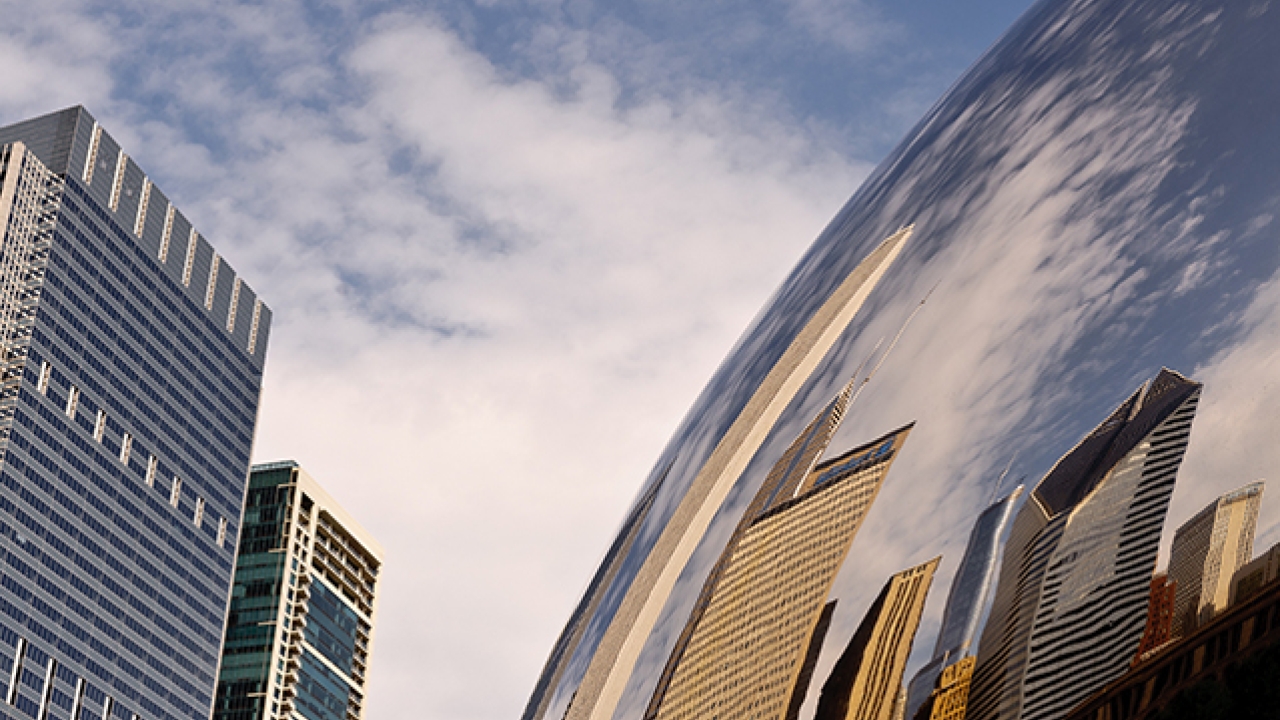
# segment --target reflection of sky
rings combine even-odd
[[[649,543],[708,450],[798,325],[871,247],[898,226],[915,222],[917,234],[847,335],[753,462],[683,578],[641,660],[618,717],[637,718],[706,570],[773,459],[880,339],[890,334],[934,283],[941,283],[899,347],[845,421],[832,452],[909,421],[918,423],[836,586],[842,600],[817,677],[822,677],[885,576],[942,550],[947,560],[929,604],[934,624],[969,527],[1005,463],[1016,456],[1013,475],[1037,480],[1059,456],[1163,364],[1206,382],[1203,404],[1170,518],[1179,523],[1211,498],[1280,464],[1265,398],[1277,390],[1266,369],[1277,353],[1277,241],[1272,219],[1280,193],[1280,146],[1273,138],[1280,107],[1280,52],[1270,40],[1280,29],[1280,11],[1262,3],[1079,2],[1038,5],[928,116],[828,227],[710,384],[667,452],[681,454],[650,520]],[[1270,529],[1278,518],[1263,510],[1259,543],[1280,540]],[[933,639],[923,635],[913,658],[918,665]]]

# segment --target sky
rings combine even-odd
[[[508,719],[519,714],[549,649],[645,477],[701,388],[809,245],[868,174],[1029,3],[782,0],[751,2],[477,2],[191,3],[2,0],[0,124],[83,103],[275,311],[254,460],[296,459],[381,541],[387,552],[367,709],[369,718]],[[1225,348],[1202,365],[1206,376],[1231,378],[1201,416],[1208,426],[1241,408],[1264,413],[1274,388],[1242,380],[1275,358],[1280,284],[1262,284],[1232,318],[1254,341]],[[997,316],[1018,292],[962,273],[952,278],[974,310]],[[1124,297],[1126,276],[1097,256],[1078,270]],[[1188,455],[1188,471],[1206,476],[1227,473],[1204,453]],[[1001,256],[1013,273],[1036,265],[1031,249]],[[1268,439],[1219,433],[1221,442],[1248,447]],[[1197,495],[1174,503],[1183,517],[1207,500]],[[994,335],[1036,326],[1030,313]],[[888,530],[871,522],[866,533],[886,543]],[[1133,148],[1162,141],[1138,133]]]

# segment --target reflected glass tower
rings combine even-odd
[[[1220,497],[1178,528],[1172,544],[1168,576],[1176,584],[1172,633],[1175,638],[1187,634],[1225,608],[1229,601],[1231,580],[1235,572],[1252,558],[1254,538],[1264,483],[1256,482]]]
[[[975,720],[1017,718],[1032,720],[1059,718],[1090,693],[1127,670],[1139,644],[1146,619],[1150,575],[1156,561],[1161,529],[1188,440],[1202,386],[1166,369],[1130,397],[1058,463],[1036,487],[1014,521],[1005,552],[994,603],[981,640],[967,716]]]
[[[268,720],[272,718],[303,718],[307,720],[359,720],[363,718],[368,669],[376,620],[378,580],[382,562],[382,548],[304,470],[291,460],[254,466],[250,476],[242,538],[237,558],[232,597],[218,680],[213,720]]]
[[[1000,543],[1016,502],[1024,490],[1020,487],[982,512],[971,531],[966,549],[949,592],[932,658],[914,677],[908,687],[905,716],[912,719],[933,691],[944,668],[954,664],[974,651],[980,624],[986,609],[986,601],[994,582],[999,560]]]
[[[4,342],[0,399],[0,682],[6,685],[0,714],[12,718],[205,719],[210,712],[257,412],[270,313],[252,291],[91,116],[77,107],[0,129],[0,219],[4,233],[0,261],[0,328]]]

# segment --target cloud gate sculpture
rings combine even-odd
[[[1037,4],[949,91],[853,196],[803,257],[709,382],[659,458],[548,659],[523,720],[638,720],[650,718],[810,718],[838,706],[842,717],[963,717],[972,678],[971,718],[1065,717],[1077,707],[1115,708],[1125,677],[1165,661],[1137,647],[1148,625],[1148,586],[1175,527],[1221,494],[1280,468],[1280,183],[1280,3],[1257,0],[1051,0]],[[976,520],[998,501],[999,527],[983,531],[992,550],[965,565],[972,599],[950,589]],[[1131,712],[1146,712],[1213,669],[1204,660],[1189,674],[1164,675],[1169,692],[1132,703]],[[1264,500],[1255,521],[1260,550],[1280,541],[1276,513]],[[1213,629],[1209,619],[1161,645],[1169,658]],[[1234,654],[1272,637],[1252,623]],[[893,471],[873,453],[885,436],[892,439]],[[1088,655],[1090,671],[1072,676],[1067,659]],[[935,642],[939,626],[966,628],[954,639]],[[943,600],[970,614],[944,621]],[[913,568],[941,555],[922,581]]]

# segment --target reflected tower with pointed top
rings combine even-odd
[[[1047,720],[1062,716],[1089,693],[1124,673],[1137,650],[1145,624],[1150,574],[1155,563],[1163,522],[1189,436],[1202,386],[1175,372],[1164,370],[1138,390],[1058,462],[1033,491],[1013,523],[990,616],[982,635],[967,716],[973,720]]]

